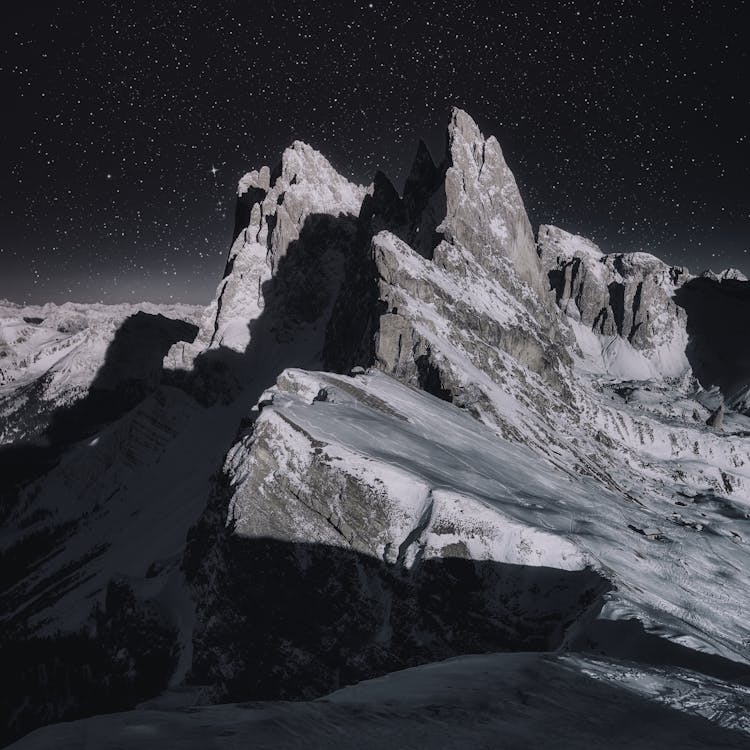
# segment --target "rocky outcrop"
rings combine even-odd
[[[437,229],[448,243],[462,247],[472,254],[480,266],[501,284],[512,290],[515,284],[514,274],[543,300],[546,290],[542,270],[535,251],[533,232],[513,175],[506,163],[497,140],[491,136],[485,140],[475,122],[462,110],[454,109],[448,131],[448,167],[445,178],[446,216]]]
[[[735,268],[728,268],[719,272],[718,274],[709,269],[703,271],[699,277],[719,282],[726,280],[731,281],[748,281],[747,277],[742,272]]]
[[[610,584],[589,569],[572,544],[526,528],[501,513],[489,512],[480,495],[464,490],[444,491],[441,454],[455,456],[456,437],[449,431],[433,446],[429,418],[434,400],[379,373],[355,378],[288,370],[264,399],[260,414],[229,455],[210,511],[193,533],[184,565],[197,594],[193,679],[216,686],[217,698],[248,697],[309,698],[359,678],[467,651],[546,649],[559,643],[570,623],[593,607]],[[405,444],[424,453],[421,470],[397,460]],[[461,428],[479,426],[462,414]]]
[[[243,354],[250,345],[252,324],[263,316],[270,298],[284,296],[271,283],[282,271],[303,276],[310,270],[317,271],[317,277],[295,284],[291,293],[296,295],[293,306],[304,307],[303,296],[311,302],[302,314],[307,319],[314,319],[336,294],[341,274],[333,267],[343,262],[339,253],[326,253],[327,245],[341,245],[341,234],[350,235],[367,189],[352,183],[340,175],[320,153],[301,141],[297,141],[283,153],[279,168],[273,172],[267,167],[246,174],[239,183],[236,236],[229,254],[224,276],[218,287],[215,298],[207,309],[197,338],[191,346],[178,345],[168,354],[165,363],[168,367],[189,370],[200,353],[212,349],[224,349]],[[284,301],[279,299],[277,306],[284,306]]]
[[[235,384],[224,389],[231,393],[253,381],[259,394],[285,366],[325,367],[341,371],[374,364],[404,380],[461,403],[488,401],[486,391],[461,374],[461,361],[467,357],[490,383],[517,365],[541,377],[558,394],[565,391],[561,368],[567,360],[556,313],[548,298],[531,228],[514,178],[494,137],[485,139],[470,116],[456,108],[449,123],[445,158],[438,166],[421,142],[401,196],[381,172],[368,189],[353,185],[339,175],[321,155],[299,141],[286,151],[276,174],[266,168],[246,175],[240,183],[239,227],[223,279],[194,344],[174,346],[166,360],[168,367],[204,370],[199,365],[213,354],[223,358],[223,370],[234,373]],[[433,305],[450,330],[437,331],[425,315],[424,304]]]
[[[653,357],[666,350],[673,351],[675,356],[663,363],[664,374],[676,376],[688,368],[683,352],[687,341],[685,312],[673,299],[676,291],[690,276],[686,268],[669,266],[649,253],[604,254],[593,242],[555,227],[542,225],[538,237],[538,253],[547,274],[549,285],[557,304],[571,320],[581,323],[603,337],[620,337],[635,349]]]
[[[716,410],[714,410],[706,421],[706,424],[714,429],[718,430],[722,429],[723,425],[724,415],[725,409],[723,401]]]
[[[378,368],[414,385],[423,385],[425,368],[434,368],[441,381],[440,390],[452,392],[457,403],[465,403],[462,394],[471,385],[472,399],[483,389],[477,377],[467,378],[464,364],[468,362],[491,383],[502,379],[509,368],[519,365],[538,375],[559,392],[563,387],[563,371],[568,356],[530,316],[527,307],[508,293],[486,274],[474,257],[462,248],[443,241],[437,248],[433,262],[425,261],[394,235],[383,231],[373,239],[371,249],[378,276],[379,297],[384,308],[375,337],[375,362]]]
[[[491,402],[486,392],[516,366],[539,376],[557,395],[565,394],[563,369],[569,360],[561,344],[564,334],[549,300],[529,221],[514,179],[494,138],[485,139],[472,119],[462,110],[454,110],[448,130],[446,155],[441,165],[436,167],[424,145],[420,145],[402,197],[382,175],[377,175],[372,195],[366,198],[360,216],[359,242],[348,260],[343,294],[334,307],[326,342],[327,364],[336,370],[346,371],[353,366],[372,364],[404,381],[465,406]],[[468,376],[463,365],[468,360],[481,376]]]

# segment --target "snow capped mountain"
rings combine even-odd
[[[700,276],[715,281],[733,280],[738,281],[747,281],[747,277],[742,272],[735,268],[723,269],[718,275],[709,269],[704,271]]]
[[[4,501],[2,649],[37,653],[20,666],[20,681],[37,699],[7,704],[14,735],[51,721],[130,707],[171,687],[160,703],[329,698],[288,713],[291,723],[331,710],[348,727],[350,702],[382,706],[414,689],[425,690],[434,669],[450,692],[486,692],[504,669],[515,670],[505,705],[520,711],[524,703],[511,685],[547,705],[552,693],[544,686],[530,690],[527,668],[571,688],[570,716],[586,716],[593,679],[612,691],[608,712],[667,704],[706,738],[694,746],[748,742],[742,709],[750,667],[750,592],[744,572],[750,563],[750,463],[748,283],[735,272],[696,277],[647,253],[608,255],[588,240],[547,225],[534,236],[517,185],[495,138],[485,138],[467,113],[453,110],[444,158],[437,163],[421,142],[401,195],[381,172],[367,188],[351,184],[311,147],[295,141],[277,168],[249,172],[239,183],[236,233],[223,278],[198,327],[147,313],[87,309],[3,312],[5,368],[3,434],[13,441],[35,437],[39,446],[24,446],[27,467]],[[46,650],[51,643],[74,643],[80,658],[54,663],[69,685],[85,684],[79,661],[102,682],[98,697],[55,696]],[[188,730],[180,715],[145,707],[131,717],[168,744]],[[38,407],[23,432],[18,424],[24,389],[43,378],[57,413],[45,423]],[[199,709],[216,726],[255,721],[241,707]],[[120,719],[95,719],[71,733],[118,731],[127,732]],[[570,747],[604,735],[570,723]],[[53,726],[22,743],[69,741]],[[102,416],[76,411],[75,398],[108,409]],[[350,689],[344,686],[409,667],[416,669]],[[471,653],[492,654],[429,667],[418,666]],[[402,725],[406,733],[424,721],[423,707]],[[467,716],[487,718],[482,701],[467,706]],[[115,403],[96,394],[125,391],[132,395]],[[195,310],[162,311],[193,322]],[[45,440],[60,448],[54,455],[38,454]],[[687,696],[696,686],[705,694],[702,703]],[[267,736],[245,726],[251,740]]]
[[[114,391],[119,382],[148,379],[153,363],[149,362],[148,355],[156,337],[186,338],[191,336],[190,326],[202,310],[188,305],[157,305],[142,303],[138,305],[66,304],[23,307],[0,300],[0,445],[28,440],[45,431],[51,413],[56,409],[70,406],[85,396],[96,378],[98,387]],[[128,334],[122,327],[127,319],[140,347],[129,348],[127,354],[103,370],[105,358],[114,356],[111,347],[118,333],[121,339]],[[147,335],[147,321],[161,315],[159,334]],[[138,314],[142,324],[138,329]]]
[[[238,230],[228,258],[225,274],[215,298],[206,311],[197,337],[192,346],[177,344],[168,357],[169,365],[189,368],[195,356],[206,348],[224,347],[237,352],[245,352],[250,338],[249,323],[260,316],[266,304],[264,289],[278,273],[291,246],[314,247],[322,235],[328,235],[325,242],[332,241],[333,223],[340,217],[349,217],[350,232],[366,192],[364,187],[354,185],[338,174],[323,156],[300,140],[284,151],[279,169],[272,174],[268,167],[246,174],[238,185]],[[321,257],[315,259],[320,269],[319,278],[310,281],[325,285],[336,282],[335,259],[323,248]],[[290,290],[299,297],[312,291],[322,298],[333,295],[334,289],[318,289],[302,288]],[[336,229],[336,233],[348,231],[345,226]]]
[[[544,224],[539,231],[538,242],[539,252],[558,306],[565,312],[581,347],[587,351],[600,349],[603,369],[618,377],[643,380],[662,377],[680,377],[690,369],[685,351],[688,343],[686,311],[675,302],[674,297],[677,288],[691,278],[686,269],[668,266],[653,255],[641,252],[628,254],[605,255],[590,241]]]

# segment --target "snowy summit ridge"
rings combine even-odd
[[[402,193],[380,172],[368,187],[351,184],[319,153],[299,140],[283,153],[279,166],[248,172],[238,184],[236,227],[226,269],[197,329],[137,316],[116,340],[128,356],[148,332],[163,368],[136,367],[127,381],[132,400],[113,402],[111,380],[83,383],[82,407],[107,405],[109,417],[89,420],[87,430],[71,431],[65,404],[39,439],[58,438],[3,495],[7,558],[29,560],[13,570],[1,613],[6,643],[35,650],[20,672],[49,713],[34,714],[34,701],[13,707],[14,737],[44,722],[147,704],[128,716],[166,742],[183,735],[192,720],[168,708],[189,700],[205,703],[325,698],[299,711],[336,712],[338,727],[354,727],[358,695],[387,711],[387,687],[411,696],[436,689],[435,706],[458,690],[469,714],[490,722],[479,696],[491,682],[512,708],[529,668],[549,676],[532,690],[540,721],[552,722],[552,692],[564,684],[574,722],[564,725],[567,745],[618,742],[607,722],[592,722],[592,690],[606,697],[607,717],[656,709],[690,724],[694,746],[747,743],[750,598],[750,500],[748,284],[737,272],[697,277],[648,253],[610,254],[586,239],[544,224],[535,236],[513,175],[495,138],[485,138],[467,112],[452,110],[445,153],[438,162],[421,142]],[[65,706],[36,675],[48,668],[39,646],[50,638],[73,638],[104,664],[97,707],[80,692]],[[122,746],[136,746],[123,719],[98,718],[64,731],[54,726],[31,735],[17,746],[79,746],[75,738],[109,731]],[[247,725],[244,707],[200,708],[210,726],[240,725],[251,741],[269,729]],[[6,350],[20,351],[15,331],[41,325],[23,311],[1,309]],[[654,729],[629,723],[629,745],[650,746]],[[77,662],[61,666],[69,685],[80,683]],[[527,744],[540,744],[532,727],[512,725]],[[27,393],[9,383],[0,394],[16,403]],[[426,722],[425,706],[409,703],[415,722]],[[454,721],[433,742],[459,735]],[[325,729],[306,729],[323,744]],[[306,721],[290,708],[288,721]]]

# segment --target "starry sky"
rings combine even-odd
[[[592,238],[607,252],[646,250],[694,270],[735,266],[750,274],[748,47],[740,20],[744,3],[715,0],[559,2],[532,0],[339,0],[73,1],[18,3],[4,9],[0,63],[3,110],[0,136],[0,296],[18,302],[68,301],[180,301],[207,303],[220,277],[231,237],[236,184],[243,173],[264,164],[274,165],[287,145],[299,138],[319,149],[349,178],[367,184],[380,168],[401,186],[420,137],[441,157],[450,106],[466,108],[487,135],[496,134],[519,183],[533,224],[551,223]]]

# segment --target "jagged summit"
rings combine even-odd
[[[402,196],[383,173],[377,173],[370,187],[354,185],[336,171],[322,154],[299,140],[283,152],[280,165],[274,172],[267,167],[247,173],[239,182],[235,239],[215,300],[209,307],[198,337],[193,345],[178,344],[166,359],[170,367],[190,368],[198,353],[207,347],[244,352],[251,343],[250,325],[267,307],[266,293],[271,293],[270,282],[290,247],[294,246],[294,265],[311,264],[326,277],[319,293],[333,297],[342,279],[334,266],[356,275],[350,256],[355,256],[360,269],[368,252],[369,239],[381,231],[390,231],[408,243],[418,254],[431,261],[439,246],[437,263],[460,269],[457,253],[466,255],[515,295],[525,283],[531,290],[528,304],[541,309],[548,305],[545,283],[536,253],[533,234],[516,184],[495,138],[485,139],[468,113],[454,108],[448,128],[447,151],[441,166],[436,165],[424,143],[420,142]],[[328,259],[322,263],[313,225],[322,221],[338,224],[337,238],[322,254]],[[317,328],[328,324],[321,318]]]
[[[728,268],[719,272],[718,274],[710,269],[706,269],[701,273],[701,277],[710,279],[716,281],[722,281],[726,280],[733,281],[742,281],[744,282],[748,280],[746,276],[738,269],[734,268]]]
[[[645,708],[653,708],[653,684],[679,712],[694,710],[682,693],[701,693],[699,711],[744,732],[747,696],[736,681],[748,672],[750,462],[748,405],[750,284],[735,278],[698,278],[647,253],[608,254],[586,239],[544,224],[535,241],[518,187],[495,138],[485,138],[467,113],[455,109],[448,126],[446,154],[438,163],[420,143],[401,194],[381,171],[367,188],[344,179],[319,152],[299,141],[283,152],[280,164],[245,174],[238,187],[237,229],[224,274],[192,344],[195,326],[141,314],[101,337],[100,311],[82,326],[76,310],[0,308],[0,415],[31,413],[52,379],[69,378],[82,391],[54,390],[53,426],[0,467],[0,490],[18,465],[30,467],[33,480],[0,507],[4,514],[0,620],[21,688],[5,712],[14,733],[80,713],[127,708],[164,690],[196,686],[196,699],[215,702],[318,697],[366,678],[462,654],[521,651],[528,665],[559,660],[576,680],[645,689]],[[69,686],[96,684],[103,695],[70,698],[48,674]],[[91,382],[94,361],[128,377]],[[44,443],[69,426],[72,443]],[[105,419],[99,407],[119,395],[117,410]],[[44,637],[54,637],[54,665],[49,660]],[[540,704],[548,705],[551,688],[541,683]],[[24,380],[2,377],[8,362]]]
[[[188,369],[206,348],[246,353],[254,340],[305,342],[304,365],[339,368],[377,363],[390,337],[381,327],[395,321],[374,311],[390,294],[376,285],[372,278],[392,278],[393,268],[406,268],[388,249],[398,247],[386,235],[396,236],[414,253],[438,268],[423,267],[420,276],[440,270],[463,285],[485,276],[503,291],[505,317],[521,302],[526,312],[512,314],[520,321],[517,335],[504,337],[502,347],[524,361],[553,382],[566,381],[549,362],[566,357],[556,345],[573,336],[583,350],[601,349],[600,367],[636,377],[680,376],[691,370],[685,354],[687,335],[685,311],[672,300],[677,290],[693,278],[685,268],[670,267],[649,253],[606,254],[589,240],[543,224],[536,240],[514,177],[494,136],[485,138],[474,120],[462,109],[453,108],[447,128],[445,154],[438,164],[420,140],[401,195],[382,171],[376,173],[370,187],[355,185],[339,174],[322,154],[299,140],[286,149],[276,170],[265,167],[245,175],[239,182],[236,236],[223,277],[194,344],[177,343],[167,358],[167,366]],[[307,277],[317,301],[311,305],[302,300],[291,277]],[[581,324],[603,340],[582,340]],[[416,365],[408,365],[401,354],[398,367],[416,374]],[[555,302],[567,315],[561,321],[551,309]],[[401,317],[406,307],[391,303]],[[727,271],[722,278],[739,279],[738,275]],[[264,319],[262,335],[256,321]],[[395,367],[393,357],[382,355]],[[285,317],[284,310],[298,311]]]
[[[570,400],[571,352],[593,370],[637,379],[690,377],[685,310],[674,302],[675,291],[691,278],[685,269],[670,267],[648,253],[606,254],[588,240],[543,224],[536,242],[515,180],[494,137],[485,138],[471,116],[455,107],[448,124],[445,157],[437,164],[421,141],[401,195],[383,172],[376,173],[369,188],[351,185],[316,151],[299,140],[284,152],[279,169],[248,173],[240,183],[247,221],[231,249],[227,270],[194,345],[180,343],[171,351],[166,363],[190,369],[196,356],[208,350],[237,352],[248,369],[241,378],[265,386],[272,373],[291,365],[345,372],[353,366],[373,366],[461,405],[475,404],[507,429],[512,420],[497,410],[492,394],[503,371],[517,363],[541,379],[556,397]]]
[[[438,228],[449,242],[457,243],[468,249],[483,266],[503,283],[507,283],[506,263],[543,301],[547,290],[535,249],[534,235],[513,175],[506,163],[498,142],[493,136],[485,139],[476,124],[468,114],[454,107],[448,129],[448,167],[445,178],[446,216]]]
[[[279,167],[273,171],[266,166],[246,174],[239,182],[235,238],[229,254],[225,272],[213,301],[208,308],[194,345],[178,345],[167,357],[167,366],[185,369],[191,369],[197,355],[207,347],[224,348],[243,353],[250,343],[250,322],[258,317],[265,308],[264,286],[274,277],[290,246],[308,242],[309,238],[300,237],[305,230],[310,234],[314,224],[324,217],[331,221],[350,216],[349,224],[358,214],[364,197],[372,189],[352,183],[338,173],[324,156],[302,141],[295,141],[283,154]]]

